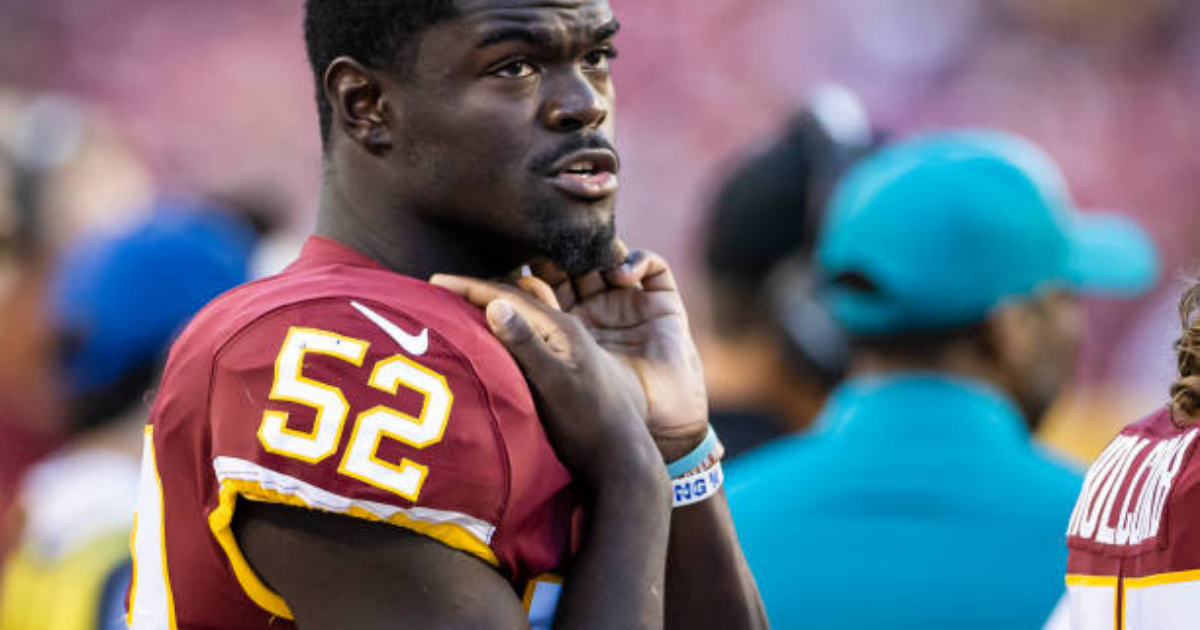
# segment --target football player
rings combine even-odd
[[[1146,418],[1125,428],[1089,469],[1068,529],[1069,554],[1066,598],[1047,628],[1057,630],[1118,630],[1124,628],[1151,628],[1162,630],[1193,628],[1200,617],[1200,551],[1197,547],[1197,518],[1192,511],[1200,507],[1200,471],[1195,454],[1200,428],[1200,300],[1200,282],[1187,291],[1180,307],[1184,333],[1177,345],[1180,380],[1171,388],[1172,401]]]
[[[610,67],[618,25],[606,0],[307,0],[305,32],[317,87],[324,157],[317,230],[296,262],[281,274],[227,293],[200,313],[173,348],[147,431],[138,503],[130,613],[134,629],[505,628],[744,628],[765,626],[761,605],[734,535],[721,487],[720,446],[708,427],[701,371],[670,270],[656,255],[624,252],[613,235],[619,163],[613,147],[613,94]],[[551,261],[514,288],[473,279],[500,276],[543,255]]]

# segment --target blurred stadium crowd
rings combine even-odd
[[[823,205],[834,174],[872,147],[919,130],[950,126],[991,127],[1030,137],[1059,163],[1080,207],[1113,209],[1138,221],[1156,244],[1163,273],[1153,288],[1134,300],[1085,299],[1087,332],[1073,383],[1042,426],[1041,438],[1085,464],[1097,455],[1118,427],[1165,400],[1165,387],[1173,381],[1180,278],[1195,271],[1200,233],[1200,115],[1200,5],[1186,0],[702,0],[611,0],[624,26],[615,74],[621,99],[622,231],[628,242],[660,251],[675,263],[696,324],[714,406],[729,413],[728,447],[744,448],[806,427],[841,370],[838,348],[814,348],[799,360],[772,338],[750,340],[745,328],[818,324],[799,303],[730,314],[731,304],[754,305],[791,298],[764,294],[771,279],[795,273],[818,228],[808,205]],[[299,27],[302,9],[296,0],[41,0],[0,0],[0,349],[0,524],[0,545],[12,545],[29,514],[11,510],[26,471],[89,425],[76,408],[85,389],[71,364],[84,350],[71,344],[71,306],[149,312],[166,304],[191,309],[226,286],[278,269],[293,256],[313,217],[320,147]],[[143,290],[95,296],[105,280],[89,275],[111,259],[180,251],[214,229],[224,234],[201,247],[223,272],[203,275],[211,290],[195,297],[177,289],[187,278],[120,276],[112,286]],[[109,362],[85,366],[117,381],[145,343],[158,349],[187,316],[180,310],[148,324],[136,318],[104,320],[110,331],[141,325],[160,337],[115,345]],[[722,204],[747,205],[795,203],[797,210],[760,217],[722,211]],[[741,295],[728,295],[722,273],[758,286]],[[819,89],[833,81],[862,97],[861,112],[841,90]],[[95,251],[116,243],[130,251],[107,258]],[[750,177],[747,191],[728,187],[734,174]],[[817,375],[803,391],[792,370]],[[812,165],[840,147],[832,166]],[[836,120],[814,119],[824,106]],[[777,247],[761,244],[787,234]]]

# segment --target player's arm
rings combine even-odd
[[[702,627],[737,628],[767,628],[768,624],[755,582],[740,548],[724,491],[715,496],[693,505],[676,508],[671,518],[666,584],[666,629],[684,629]]]
[[[647,393],[658,401],[659,412],[647,421],[664,463],[678,461],[703,442],[709,431],[707,395],[703,394],[703,371],[694,346],[678,291],[666,262],[651,252],[636,252],[630,265],[606,275],[604,292],[586,297],[589,319],[621,329],[627,324],[592,312],[620,313],[633,312],[642,319],[641,326],[650,325],[661,342],[644,344],[641,355],[643,382],[649,384]],[[740,546],[723,487],[718,493],[697,503],[678,506],[671,511],[671,536],[667,556],[666,599],[666,630],[688,630],[698,628],[763,629],[769,626],[756,583]],[[578,283],[583,292],[598,290],[594,284]],[[679,397],[679,392],[693,392]]]
[[[488,324],[526,373],[548,436],[557,454],[587,495],[586,537],[570,568],[554,624],[556,630],[583,628],[663,628],[663,594],[671,502],[668,481],[657,449],[645,425],[648,410],[638,377],[597,343],[578,320],[508,287],[462,278],[440,276],[433,282],[486,309]]]
[[[299,630],[401,630],[478,629],[499,630],[528,628],[526,613],[512,587],[500,573],[482,561],[429,538],[397,528],[336,515],[271,504],[244,502],[235,519],[235,535],[255,571],[290,604]],[[667,527],[664,495],[631,491],[599,493],[590,529],[565,586],[556,629],[661,628],[661,603],[640,589],[662,583],[661,567]],[[611,479],[629,489],[649,486],[632,467]]]
[[[633,252],[625,265],[611,272],[574,283],[579,311],[608,338],[611,334],[604,329],[617,330],[616,343],[627,343],[639,333],[654,340],[641,342],[633,355],[656,411],[647,422],[664,463],[676,462],[702,443],[709,430],[702,368],[691,337],[685,311],[670,269],[662,258],[650,252]],[[757,629],[769,626],[756,584],[741,549],[723,488],[715,495],[696,503],[674,507],[671,519],[665,600],[667,630],[700,628]],[[636,322],[622,321],[631,314]]]
[[[479,560],[424,536],[388,525],[381,525],[348,517],[271,504],[244,502],[235,517],[234,528],[237,539],[255,572],[288,603],[300,630],[372,629],[526,628],[525,614],[510,585],[496,570]]]
[[[518,287],[548,308],[561,309],[579,317],[598,344],[626,369],[636,375],[647,402],[646,422],[657,443],[658,465],[678,459],[700,443],[708,432],[707,403],[700,363],[690,336],[686,315],[669,268],[659,256],[645,252],[636,252],[628,257],[625,265],[604,275],[597,273],[578,279],[569,279],[558,270],[544,266],[536,270],[538,277],[520,279]],[[702,502],[674,509],[671,519],[665,600],[666,628],[713,628],[739,629],[766,628],[767,622],[757,588],[738,543],[723,491]],[[512,290],[492,283],[456,278],[434,280],[483,307]],[[554,378],[553,371],[526,368],[526,377],[536,389],[541,380]]]

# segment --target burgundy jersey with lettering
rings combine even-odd
[[[541,574],[559,569],[569,556],[571,524],[579,503],[569,475],[554,454],[537,417],[528,387],[514,361],[487,329],[481,313],[454,294],[386,270],[341,244],[315,237],[309,240],[299,260],[280,275],[243,286],[217,299],[196,317],[173,347],[147,431],[134,537],[135,573],[130,592],[130,617],[134,630],[238,629],[263,630],[293,627],[288,603],[264,584],[246,562],[229,527],[236,509],[245,500],[284,504],[394,525],[435,539],[495,566],[519,589]]]
[[[1068,528],[1069,557],[1067,583],[1070,626],[1077,630],[1170,630],[1200,627],[1200,464],[1195,455],[1200,426],[1177,426],[1169,409],[1164,409],[1124,429],[1090,468]]]

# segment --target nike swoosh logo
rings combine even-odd
[[[424,355],[428,349],[428,329],[424,329],[417,335],[410,334],[369,308],[352,300],[351,305],[391,338],[406,352],[411,355],[420,356]]]

